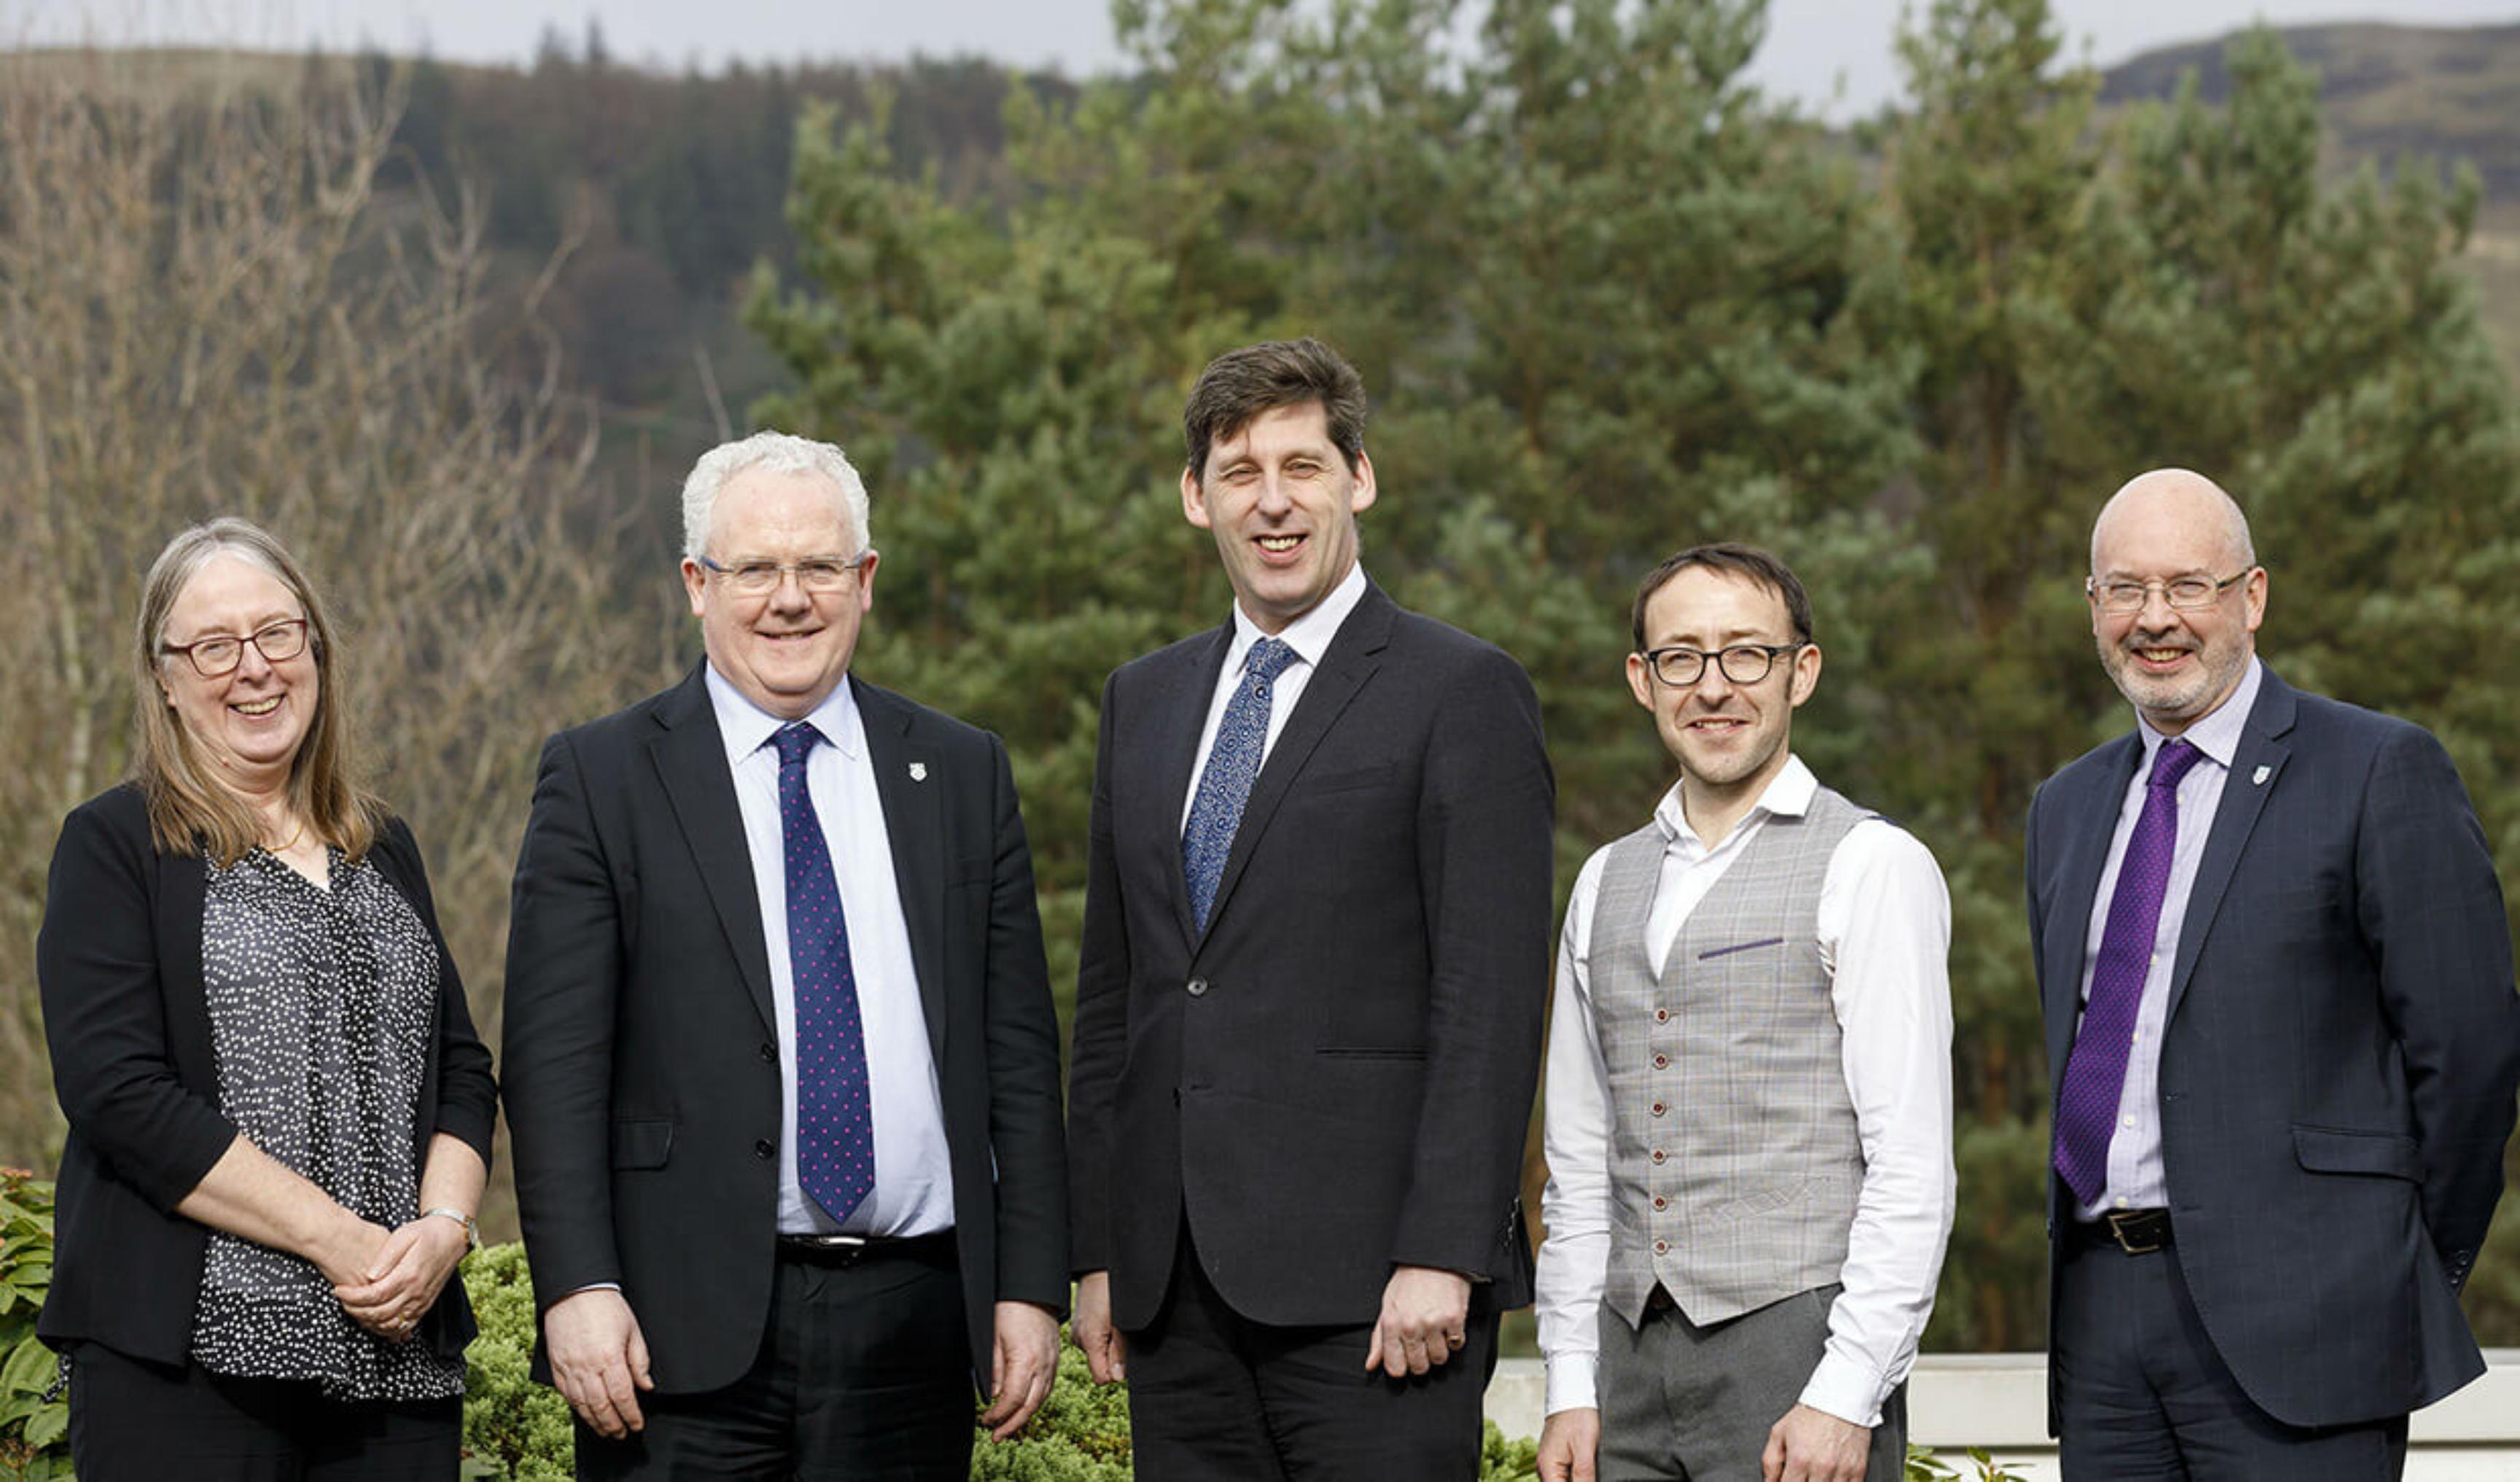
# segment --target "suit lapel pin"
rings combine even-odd
[[[2262,764],[2256,768],[2252,778],[2252,786],[2263,786],[2269,781],[2272,770],[2271,766]]]
[[[908,764],[908,774],[914,783],[924,781],[927,775],[926,764],[922,761],[913,761]],[[2260,781],[2264,780],[2262,768]]]

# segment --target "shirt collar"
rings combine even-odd
[[[730,765],[740,764],[763,746],[788,722],[764,710],[740,692],[711,662],[705,666],[705,681]],[[803,718],[843,755],[855,760],[865,752],[863,723],[846,675],[826,699]]]
[[[1320,602],[1275,636],[1288,645],[1303,663],[1317,668],[1346,617],[1362,599],[1367,587],[1366,575],[1359,561],[1339,584]],[[1224,674],[1238,675],[1245,656],[1260,638],[1267,636],[1237,602],[1233,608],[1234,635],[1226,659]]]
[[[2234,763],[2237,745],[2260,690],[2263,673],[2262,663],[2253,653],[2241,682],[2221,705],[2183,731],[2182,738],[2228,772]],[[2138,774],[2148,777],[2154,757],[2167,739],[2138,714],[2138,728],[2144,748]]]
[[[1727,836],[1727,844],[1743,836],[1752,825],[1770,816],[1802,817],[1808,812],[1818,789],[1817,776],[1794,754],[1789,753],[1785,764],[1764,790],[1751,809]],[[1669,845],[1685,843],[1691,847],[1703,847],[1703,842],[1688,823],[1683,800],[1683,783],[1676,782],[1655,807],[1654,822]]]

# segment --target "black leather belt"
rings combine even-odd
[[[948,1264],[955,1258],[955,1232],[950,1230],[907,1237],[837,1235],[779,1235],[776,1241],[780,1259],[830,1268],[846,1269],[876,1261],[902,1258]]]
[[[2070,1228],[2077,1246],[2115,1249],[2132,1256],[2158,1252],[2174,1243],[2170,1213],[2165,1209],[2151,1209],[2111,1211],[2094,1222],[2073,1221]]]

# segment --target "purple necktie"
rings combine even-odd
[[[875,1162],[866,1053],[845,921],[824,832],[807,790],[807,757],[821,736],[809,723],[797,722],[774,734],[780,757],[779,785],[794,1026],[797,1100],[795,1128],[798,1180],[803,1191],[835,1221],[845,1221],[875,1187]]]
[[[2108,1151],[2115,1128],[2141,993],[2153,954],[2178,832],[2178,784],[2203,754],[2185,740],[2170,740],[2157,749],[2142,810],[2129,838],[2108,913],[2090,991],[2057,1098],[2052,1166],[2084,1206],[2093,1205],[2106,1184]]]

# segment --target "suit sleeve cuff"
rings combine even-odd
[[[1880,1405],[1885,1396],[1879,1377],[1864,1367],[1845,1360],[1834,1354],[1824,1354],[1800,1396],[1800,1403],[1847,1422],[1870,1429],[1881,1423]]]
[[[1546,1403],[1545,1415],[1576,1409],[1598,1409],[1598,1354],[1590,1352],[1570,1352],[1550,1357],[1547,1363]]]

